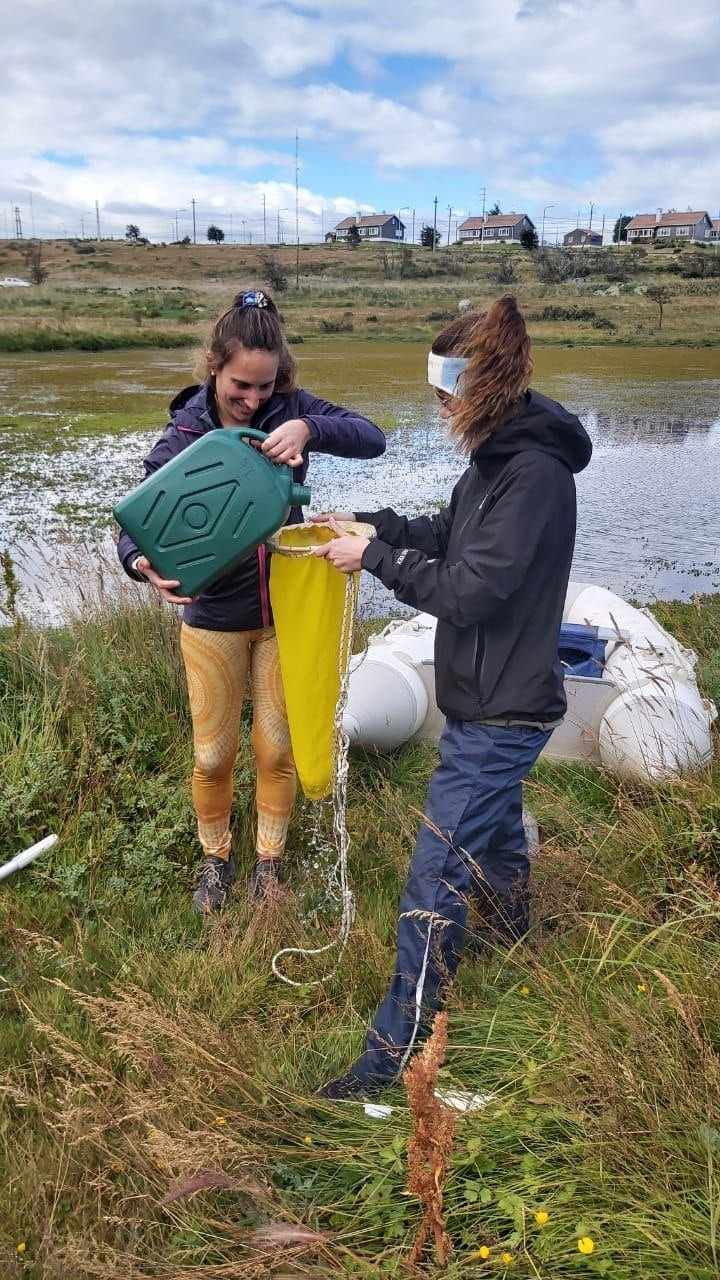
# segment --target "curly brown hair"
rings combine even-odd
[[[198,372],[205,381],[222,368],[240,347],[250,350],[264,350],[278,355],[279,362],[274,391],[288,393],[296,388],[296,365],[287,344],[280,315],[270,296],[264,291],[256,290],[255,293],[263,299],[264,305],[243,305],[243,301],[251,291],[244,291],[236,295],[230,307],[217,319],[211,331],[208,343],[198,362]]]
[[[449,431],[469,453],[483,444],[509,415],[529,385],[533,367],[532,350],[524,319],[513,296],[505,295],[492,304],[488,312],[469,312],[447,326],[433,342],[432,350],[434,354],[466,357],[469,361],[460,385],[460,394],[455,401]]]

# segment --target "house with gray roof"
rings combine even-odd
[[[405,225],[396,214],[380,213],[358,217],[348,216],[336,225],[334,234],[338,240],[346,240],[352,227],[356,226],[361,239],[370,241],[395,242],[404,240],[405,232]]]
[[[720,242],[720,218],[712,220],[712,227],[709,238],[712,241],[717,243]]]

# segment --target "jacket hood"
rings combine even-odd
[[[592,442],[578,418],[556,402],[530,389],[525,395],[524,404],[516,415],[499,426],[489,440],[473,452],[472,461],[481,465],[487,461],[506,459],[522,451],[539,450],[549,454],[565,464],[574,474],[582,471],[589,463],[592,453]]]
[[[210,428],[218,424],[214,420],[214,395],[210,384],[206,383],[190,385],[177,393],[171,401],[169,407],[171,416],[178,426],[184,423]]]

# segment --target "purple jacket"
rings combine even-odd
[[[311,435],[303,451],[303,464],[293,470],[294,481],[305,482],[311,450],[348,458],[373,458],[385,451],[385,437],[381,430],[366,418],[316,397],[300,388],[288,393],[275,393],[258,411],[249,425],[268,433],[289,419],[302,418],[310,427]],[[218,631],[252,630],[272,625],[268,586],[270,560],[262,544],[258,549],[242,559],[232,571],[211,586],[184,610],[184,620],[189,626]],[[145,476],[152,474],[207,432],[221,428],[217,419],[213,389],[209,383],[185,388],[170,403],[171,421],[144,461]],[[121,531],[117,546],[118,555],[126,573],[135,580],[144,580],[130,568],[130,562],[138,553],[137,546],[125,531]],[[292,508],[287,523],[303,522],[301,508]]]

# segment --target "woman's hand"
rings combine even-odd
[[[325,525],[329,525],[332,521],[339,522],[355,522],[355,514],[352,512],[344,512],[335,511],[331,512],[325,512],[310,516],[310,522]]]
[[[282,463],[293,467],[300,466],[303,461],[302,450],[312,434],[309,425],[303,419],[291,419],[281,425],[271,432],[261,446],[261,451],[275,463]]]
[[[174,594],[173,589],[179,586],[179,580],[165,580],[155,571],[147,558],[141,555],[132,563],[135,570],[142,574],[164,600],[174,605],[184,605],[193,603],[193,597],[184,597]]]
[[[363,553],[368,545],[370,540],[361,536],[352,534],[346,534],[331,516],[327,521],[327,525],[340,536],[314,550],[316,556],[325,558],[339,570],[348,573],[360,570]]]

